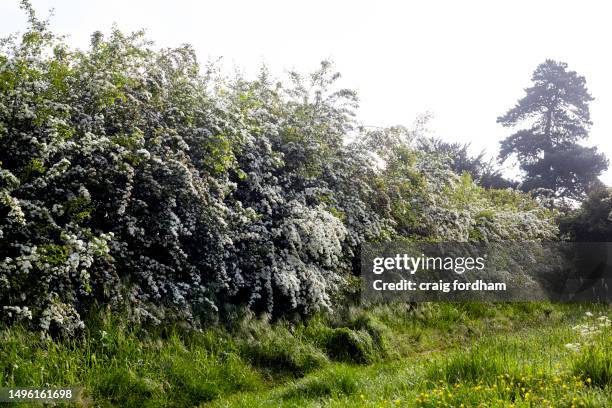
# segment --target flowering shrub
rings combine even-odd
[[[154,51],[141,33],[126,35],[115,29],[107,39],[95,32],[87,51],[72,50],[53,34],[24,0],[32,27],[20,37],[4,40],[0,62],[0,321],[25,321],[44,331],[72,334],[84,326],[84,317],[95,303],[112,307],[127,306],[132,321],[183,321],[196,326],[237,306],[276,315],[334,309],[333,295],[341,292],[348,277],[358,271],[358,246],[365,241],[405,237],[412,239],[464,240],[542,239],[556,236],[549,213],[531,199],[515,191],[486,190],[474,184],[468,175],[455,175],[444,156],[418,151],[398,128],[376,133],[361,131],[352,116],[358,100],[352,91],[333,89],[337,76],[326,61],[309,77],[291,73],[289,84],[274,83],[264,69],[256,81],[222,78],[211,68],[203,75],[190,46]]]
[[[556,239],[559,231],[553,220],[553,213],[542,206],[527,195],[511,189],[502,190],[486,189],[476,184],[469,173],[457,174],[452,171],[450,157],[414,149],[416,134],[393,128],[383,131],[369,132],[364,135],[363,147],[373,149],[383,167],[378,177],[378,199],[385,216],[392,220],[396,234],[420,240],[424,238],[443,241],[500,241],[504,240],[523,241]],[[417,139],[419,144],[426,143],[426,139]]]

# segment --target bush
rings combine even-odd
[[[358,98],[352,90],[336,89],[338,75],[326,61],[310,76],[291,73],[288,81],[277,83],[264,68],[256,80],[222,77],[213,65],[203,74],[191,46],[155,51],[140,32],[126,35],[115,28],[107,38],[98,31],[92,35],[90,47],[84,51],[71,49],[37,17],[28,0],[21,1],[31,24],[19,41],[10,37],[0,48],[0,319],[11,324],[17,322],[45,332],[73,336],[85,329],[85,318],[95,305],[127,311],[130,323],[179,323],[197,328],[242,309],[271,315],[275,318],[311,315],[320,311],[333,311],[359,270],[359,246],[364,242],[402,238],[436,240],[529,240],[554,238],[556,232],[551,213],[520,192],[486,190],[475,184],[468,174],[456,175],[446,156],[416,149],[410,133],[398,127],[374,132],[361,130],[354,116]],[[355,348],[353,359],[368,361],[371,347],[383,349],[376,331],[366,328],[332,334]],[[306,367],[313,362],[293,362],[288,355],[286,364]]]
[[[337,361],[348,362],[362,364],[367,364],[376,361],[379,357],[375,347],[374,342],[368,332],[361,330],[354,330],[347,328],[338,328],[329,330],[324,340],[326,353],[333,359]]]
[[[348,207],[336,199],[329,180],[338,178],[328,162],[358,163],[359,154],[349,154],[341,142],[351,124],[349,110],[355,98],[351,92],[340,92],[323,101],[310,99],[327,95],[334,74],[326,62],[312,83],[313,94],[299,94],[302,79],[292,88],[278,89],[265,81],[265,74],[256,82],[202,75],[191,47],[153,51],[141,33],[126,35],[115,29],[107,39],[100,32],[94,34],[88,51],[72,50],[48,29],[48,23],[38,19],[28,1],[22,2],[32,25],[19,42],[8,40],[0,53],[0,298],[1,320],[31,322],[32,328],[72,335],[84,328],[83,318],[94,304],[127,307],[131,322],[183,322],[196,327],[237,306],[281,315],[331,309],[331,295],[340,290],[351,267],[349,258],[364,234],[377,228],[377,217],[352,190],[350,206],[361,213],[341,221],[339,213],[348,214]],[[356,187],[367,195],[363,181],[342,179],[344,192]]]
[[[609,242],[612,238],[612,220],[610,216],[612,209],[612,189],[608,188],[598,188],[590,193],[579,209],[570,212],[560,219],[560,228],[562,235],[571,240],[581,242]]]

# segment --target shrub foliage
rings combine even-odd
[[[360,243],[395,238],[445,240],[547,239],[557,235],[550,212],[525,195],[513,190],[489,190],[476,185],[468,173],[455,174],[450,158],[434,149],[418,149],[419,134],[399,127],[370,132],[360,128],[354,113],[358,101],[354,92],[336,87],[337,75],[326,61],[311,75],[290,74],[288,80],[279,83],[263,69],[256,80],[222,76],[214,65],[200,67],[191,46],[157,50],[141,33],[125,34],[115,29],[107,36],[94,32],[88,50],[72,49],[48,29],[48,22],[39,20],[27,1],[23,3],[31,24],[24,34],[3,40],[0,57],[0,320],[11,323],[22,319],[38,330],[71,334],[81,329],[92,306],[127,307],[132,322],[183,321],[195,327],[240,307],[265,313],[303,315],[334,308],[334,301],[357,271]]]

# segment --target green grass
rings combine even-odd
[[[612,332],[607,332],[607,338],[586,346],[580,353],[578,357],[573,361],[572,368],[575,374],[585,378],[589,378],[591,383],[596,386],[603,387],[612,387]]]
[[[438,304],[415,305],[400,304],[375,306],[367,309],[350,309],[337,316],[319,316],[295,325],[284,322],[269,323],[266,319],[243,318],[230,329],[215,327],[199,332],[188,332],[179,328],[147,328],[130,326],[109,315],[94,321],[82,339],[52,340],[19,328],[0,328],[0,386],[84,386],[82,405],[142,407],[174,406],[251,407],[385,407],[461,407],[533,407],[601,407],[612,406],[612,335],[609,327],[598,327],[595,333],[583,335],[580,328],[597,326],[599,315],[612,315],[611,307],[588,305],[513,304]],[[581,344],[575,351],[566,344]],[[586,310],[595,314],[585,318]]]

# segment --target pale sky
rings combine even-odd
[[[361,105],[359,116],[363,124],[373,126],[410,125],[421,112],[430,111],[435,115],[431,125],[434,135],[450,141],[471,142],[474,153],[485,148],[491,156],[496,155],[499,142],[511,132],[496,123],[496,118],[514,105],[530,82],[531,74],[538,64],[549,58],[566,61],[571,69],[586,77],[588,87],[595,100],[590,104],[593,124],[588,145],[596,145],[612,161],[612,67],[610,11],[607,2],[585,1],[394,1],[372,0],[368,1],[312,0],[307,1],[267,0],[168,1],[154,0],[31,0],[40,15],[47,16],[49,9],[54,8],[52,27],[58,33],[68,34],[70,43],[81,48],[86,47],[93,30],[108,32],[114,21],[124,32],[145,28],[149,37],[159,46],[193,45],[201,61],[222,56],[226,66],[238,66],[249,76],[253,76],[263,61],[278,75],[289,69],[307,72],[316,68],[322,59],[331,59],[343,76],[342,85],[358,91]],[[19,0],[0,0],[0,36],[24,29],[26,19],[17,6]],[[612,169],[602,176],[607,184],[612,185]]]

